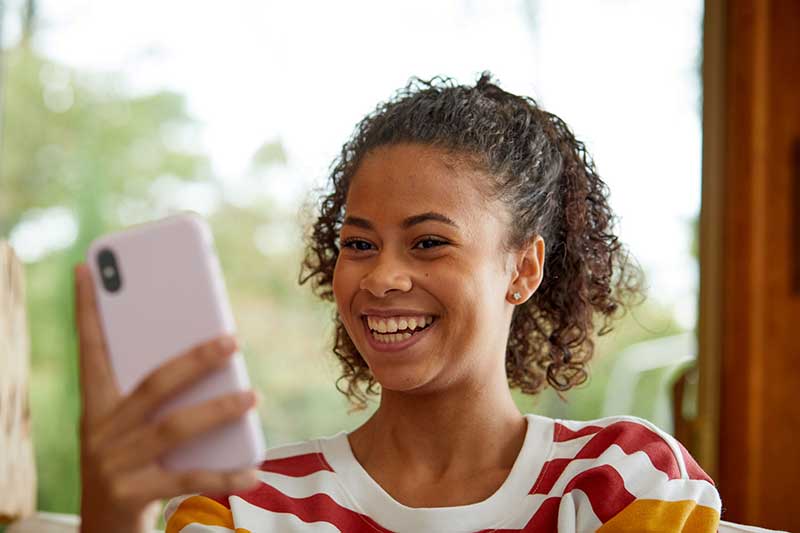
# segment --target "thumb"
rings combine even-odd
[[[92,422],[110,411],[118,402],[120,395],[111,367],[104,335],[100,322],[95,296],[94,283],[88,266],[84,263],[79,263],[74,269],[75,283],[75,317],[79,343],[79,371],[83,416],[86,422]]]

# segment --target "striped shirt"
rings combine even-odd
[[[722,503],[712,481],[676,439],[648,422],[634,417],[612,417],[586,422],[556,420],[527,413],[528,426],[523,445],[503,485],[487,499],[477,503],[451,507],[412,508],[399,503],[380,487],[355,459],[344,431],[329,437],[271,448],[260,468],[260,484],[252,489],[223,496],[191,495],[171,499],[165,509],[166,533],[317,533],[436,532],[565,532],[716,532]]]

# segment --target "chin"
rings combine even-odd
[[[376,381],[380,386],[381,390],[389,390],[399,392],[404,392],[415,389],[424,383],[417,374],[413,373],[398,372],[397,368],[377,368],[370,366],[371,371]]]
[[[404,372],[400,371],[396,368],[386,368],[382,370],[372,371],[376,381],[380,386],[382,392],[390,392],[398,394],[420,395],[432,393],[441,388],[433,384],[435,377],[424,375],[419,372]]]

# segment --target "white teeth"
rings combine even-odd
[[[434,321],[434,316],[426,316],[395,317],[387,318],[367,316],[367,322],[368,326],[373,332],[386,333],[393,333],[405,331],[410,333],[418,327],[425,327]]]
[[[406,340],[413,335],[410,333],[404,333],[382,334],[374,332],[372,334],[375,339],[382,343],[394,343]]]

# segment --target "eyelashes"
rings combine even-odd
[[[369,248],[364,248],[360,245],[373,246],[369,242],[362,239],[349,238],[341,241],[340,248],[348,248],[359,251],[368,251]]]
[[[369,251],[373,246],[370,242],[359,238],[348,238],[341,241],[340,246],[342,248],[349,248],[356,251]],[[437,238],[429,237],[424,237],[416,242],[413,247],[415,249],[428,250],[449,244],[448,242]],[[430,246],[420,246],[421,244],[426,244]]]

